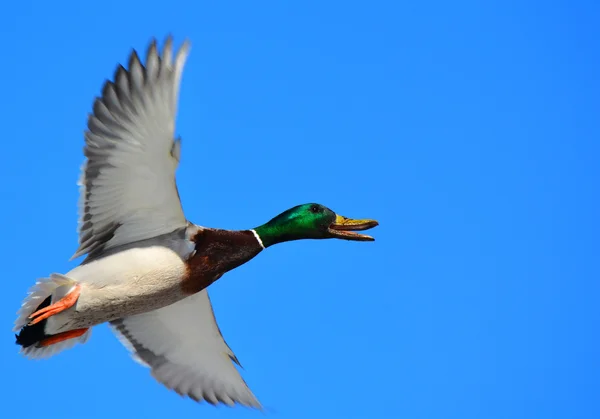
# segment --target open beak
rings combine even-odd
[[[379,224],[376,220],[366,219],[356,220],[347,218],[336,214],[336,220],[329,226],[328,231],[331,237],[348,240],[359,241],[374,241],[375,239],[368,235],[356,233],[353,231],[360,231],[370,229],[377,226]]]

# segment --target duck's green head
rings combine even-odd
[[[327,239],[334,238],[358,241],[374,241],[373,237],[357,233],[353,231],[367,230],[378,225],[377,221],[369,219],[354,220],[338,215],[323,205],[311,203],[294,207],[282,213],[263,225],[254,229],[265,247],[281,242],[304,239]]]

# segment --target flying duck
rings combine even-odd
[[[29,358],[45,358],[88,340],[93,326],[107,322],[136,360],[151,369],[153,377],[168,388],[194,400],[261,408],[260,404],[234,366],[240,363],[221,335],[206,288],[227,272],[249,261],[270,246],[292,240],[333,238],[358,241],[373,241],[373,237],[355,232],[378,226],[377,220],[354,220],[338,215],[323,205],[312,203],[295,206],[257,227],[238,231],[204,227],[188,221],[183,213],[175,178],[181,152],[181,140],[175,137],[175,120],[181,76],[191,46],[187,40],[175,52],[169,35],[160,54],[155,39],[148,48],[144,66],[135,50],[130,54],[128,69],[118,65],[112,80],[106,81],[100,97],[95,99],[85,133],[84,162],[80,179],[79,224],[79,246],[72,258],[85,256],[81,264],[65,274],[55,273],[38,281],[30,290],[17,314],[14,330],[22,354]]]

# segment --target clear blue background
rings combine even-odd
[[[3,300],[0,311],[4,333],[0,349],[2,366],[1,417],[12,418],[28,413],[49,418],[265,417],[244,408],[215,408],[185,400],[151,380],[148,371],[133,362],[105,325],[95,328],[89,343],[42,362],[21,359],[10,330],[21,301],[36,278],[75,267],[68,259],[76,249],[76,189],[87,113],[103,82],[134,47],[143,51],[151,37],[173,33],[178,43],[188,36],[193,48],[184,76],[177,130],[185,139],[178,179],[186,215],[197,224],[234,229],[254,227],[293,205],[316,200],[349,217],[371,217],[380,220],[374,244],[333,241],[298,242],[277,246],[216,282],[210,289],[220,328],[245,367],[243,375],[273,418],[528,418],[600,418],[599,190],[600,4],[595,1],[432,1],[410,2],[384,1],[222,2],[105,0],[100,2],[22,1],[2,6],[0,71],[3,156],[1,165]]]

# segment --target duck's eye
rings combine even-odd
[[[320,210],[318,206],[317,205],[313,205],[312,207],[311,205],[310,211],[313,213],[318,213]]]

